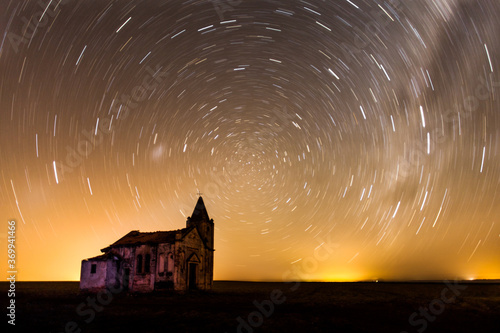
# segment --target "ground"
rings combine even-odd
[[[443,296],[449,301],[454,295],[450,287],[443,283],[272,283],[260,283],[216,281],[212,292],[195,292],[184,294],[169,293],[137,295],[120,292],[96,295],[79,293],[78,282],[21,282],[16,284],[16,326],[9,329],[13,332],[142,332],[245,332],[404,332],[500,332],[500,284],[462,284],[454,285],[459,297],[448,303],[442,302]],[[427,307],[434,307],[435,315],[429,312],[427,318],[419,313],[419,307]],[[8,283],[0,283],[0,293],[7,295]],[[413,314],[413,325],[409,322]]]

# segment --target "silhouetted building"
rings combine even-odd
[[[200,196],[191,217],[187,217],[186,228],[170,231],[145,232],[131,231],[123,237],[107,247],[102,249],[103,254],[99,256],[82,260],[80,284],[80,290],[95,291],[105,288],[116,288],[121,286],[125,289],[136,292],[147,292],[162,289],[184,290],[193,289],[207,290],[212,288],[213,280],[214,222],[209,217],[205,206],[202,197]]]

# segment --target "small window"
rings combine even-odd
[[[145,265],[144,269],[145,273],[149,273],[150,271],[150,254],[146,254],[145,257]]]
[[[90,273],[93,274],[97,273],[96,272],[97,265],[95,264],[91,264],[91,269]]]
[[[137,257],[137,261],[136,270],[138,274],[142,273],[142,266],[143,260],[142,255],[138,255]]]

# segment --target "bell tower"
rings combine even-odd
[[[213,219],[210,219],[203,200],[199,192],[199,198],[192,214],[191,217],[187,217],[186,226],[187,227],[195,226],[197,229],[206,245],[211,249],[215,248],[214,247],[214,223]]]

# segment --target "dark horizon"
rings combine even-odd
[[[494,332],[500,326],[500,305],[497,300],[500,296],[498,284],[466,283],[304,283],[298,284],[272,283],[226,282],[216,281],[212,292],[189,292],[185,293],[157,292],[144,294],[112,293],[81,293],[76,282],[58,283],[21,283],[17,289],[16,316],[16,329],[23,331],[63,332],[67,327],[89,332],[127,332],[138,330],[153,332],[164,332],[166,327],[172,332],[233,332],[242,333],[257,332],[366,332],[417,332],[422,329],[429,333],[442,332],[468,333],[473,331]],[[6,284],[0,284],[0,292],[7,288]]]
[[[262,281],[240,280],[214,280],[214,282],[231,282],[254,283],[271,283],[276,284],[281,283],[285,284],[290,283],[358,283],[444,283],[444,281],[454,281],[463,283],[467,284],[486,282],[495,284],[500,283],[500,279],[478,279],[470,280],[448,279],[441,279],[419,280],[390,280],[381,279],[377,280],[368,280],[346,281],[293,281],[295,280],[287,281],[268,280]],[[52,281],[46,280],[31,280],[27,281],[23,280],[21,281],[16,281],[16,283],[79,283],[79,280],[56,280]],[[0,283],[8,284],[8,281],[0,281]]]

